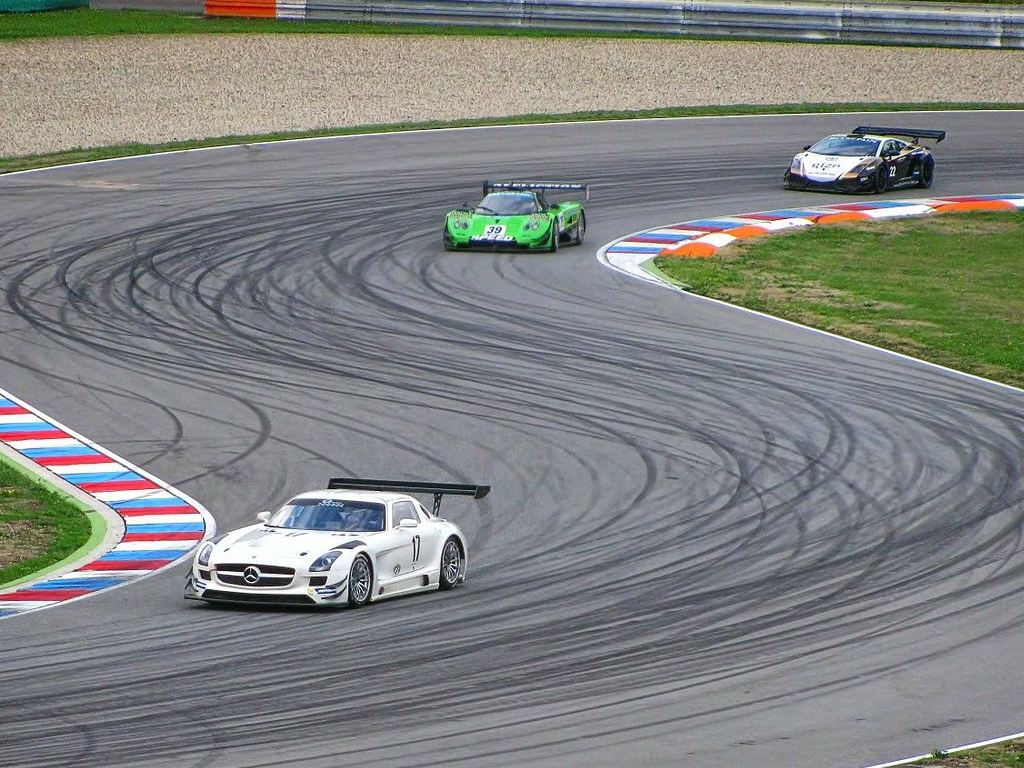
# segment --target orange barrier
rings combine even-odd
[[[845,211],[833,214],[827,214],[820,216],[815,219],[815,224],[828,224],[845,222],[850,221],[855,221],[870,220],[872,217],[860,211]]]
[[[205,0],[205,16],[223,16],[257,18],[276,18],[276,0]]]
[[[724,233],[739,239],[759,236],[767,234],[769,230],[765,227],[754,225],[743,225],[730,229],[724,230]]]
[[[969,201],[962,201],[952,202],[942,205],[935,206],[934,210],[939,213],[959,211],[997,211],[1018,210],[1016,206],[1004,200],[973,200]]]
[[[709,243],[694,242],[687,243],[676,249],[665,249],[658,255],[666,255],[687,258],[708,258],[714,255],[719,248]]]

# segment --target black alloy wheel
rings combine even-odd
[[[928,188],[932,185],[934,176],[934,160],[930,157],[926,157],[922,162],[918,183],[918,188]]]
[[[889,166],[887,163],[883,163],[878,169],[874,177],[873,191],[877,194],[882,194],[888,189],[889,181]]]

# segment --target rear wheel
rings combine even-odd
[[[370,600],[372,588],[372,569],[366,555],[361,554],[356,557],[351,566],[349,575],[348,602],[349,606],[354,608],[366,605]]]
[[[449,537],[443,546],[440,561],[439,590],[451,590],[462,580],[465,567],[465,560],[459,543],[455,537]]]
[[[586,220],[584,212],[582,210],[576,227],[576,231],[573,243],[578,246],[583,244],[585,236],[586,224]]]
[[[932,184],[934,176],[934,160],[930,157],[926,157],[922,162],[920,173],[918,180],[918,187],[923,188],[929,188]]]

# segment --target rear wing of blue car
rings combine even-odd
[[[548,182],[526,181],[484,181],[483,186],[484,195],[494,191],[547,191],[570,192],[583,192],[587,201],[590,197],[589,184],[578,182]]]
[[[432,483],[408,481],[359,479],[357,478],[329,478],[328,489],[360,490],[433,495],[433,515],[438,516],[441,499],[444,495],[460,495],[471,496],[476,500],[484,498],[490,491],[491,487],[487,485]]]
[[[921,139],[931,139],[937,142],[941,142],[945,138],[946,132],[942,130],[922,129],[899,127],[858,126],[850,133],[853,135],[861,135],[868,134],[876,136],[899,136],[912,138],[916,143]]]

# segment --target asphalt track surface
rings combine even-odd
[[[777,182],[796,147],[864,121],[945,127],[950,137],[939,146],[935,195],[1021,191],[1024,120],[1019,113],[904,116],[804,116],[520,127],[367,137],[203,151],[0,178],[0,383],[45,412],[201,500],[225,531],[334,474],[492,483],[483,503],[453,499],[446,509],[469,533],[472,560],[466,588],[337,612],[223,609],[181,601],[184,565],[91,599],[0,621],[0,764],[13,767],[458,766],[642,766],[818,768],[866,765],[1022,730],[1020,660],[1024,654],[1024,394],[626,278],[597,264],[598,245],[641,228],[701,217],[841,200],[837,196],[783,192]],[[593,185],[587,245],[551,255],[446,254],[439,245],[443,210],[477,195],[484,177],[588,179]]]

